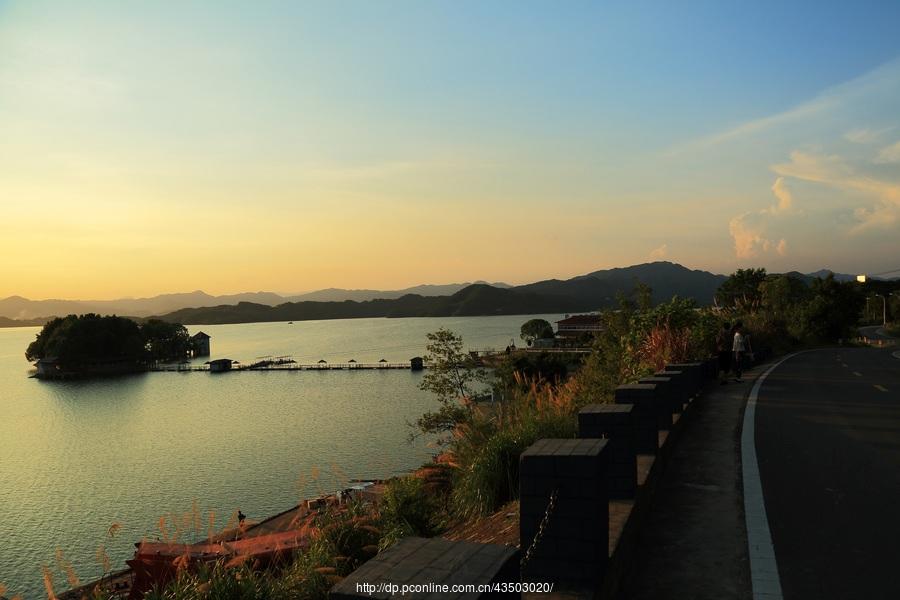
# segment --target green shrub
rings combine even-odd
[[[439,498],[427,491],[425,483],[422,479],[412,476],[408,476],[389,480],[379,505],[380,518],[384,531],[380,544],[380,548],[387,548],[404,537],[411,536],[431,537],[439,533],[442,527],[443,510]]]

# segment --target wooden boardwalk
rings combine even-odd
[[[230,369],[220,372],[224,373],[240,371],[332,371],[336,370],[345,371],[368,370],[414,370],[410,362],[392,363],[368,363],[346,362],[344,363],[291,363],[266,365],[242,364],[234,364]],[[210,366],[206,364],[199,365],[183,364],[165,364],[152,366],[148,370],[152,372],[210,372]],[[426,364],[421,368],[427,368]]]

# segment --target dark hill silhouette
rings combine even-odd
[[[471,283],[455,283],[443,285],[426,284],[400,290],[352,290],[331,288],[294,296],[286,296],[264,291],[214,296],[200,290],[183,293],[163,294],[146,298],[123,298],[112,300],[71,300],[61,299],[33,300],[19,296],[11,296],[0,300],[0,317],[25,321],[49,317],[88,313],[130,315],[137,317],[146,317],[156,314],[163,314],[190,307],[216,307],[226,305],[236,305],[242,302],[271,306],[275,306],[288,302],[312,301],[329,302],[340,302],[346,300],[366,301],[378,298],[396,299],[409,294],[425,296],[447,296],[467,287]],[[492,283],[493,287],[511,287],[503,283]]]
[[[579,312],[595,310],[613,305],[619,293],[629,294],[640,281],[654,289],[653,298],[657,301],[668,300],[673,294],[694,299],[700,304],[710,304],[714,293],[725,277],[702,271],[694,271],[673,263],[658,262],[605,271],[600,271],[566,280],[548,280],[505,289],[485,284],[470,285],[448,296],[424,296],[411,293],[394,299],[375,299],[363,301],[324,302],[314,301],[289,302],[273,306],[244,302],[235,306],[183,309],[161,316],[164,320],[192,324],[211,324],[268,321],[287,321],[376,317],[474,316]]]
[[[592,272],[566,280],[550,279],[513,287],[480,282],[472,284],[425,285],[393,291],[331,289],[287,298],[268,292],[212,296],[200,291],[183,294],[167,294],[151,298],[108,301],[30,300],[15,296],[0,301],[0,315],[20,320],[0,320],[0,327],[42,324],[50,316],[90,312],[105,314],[127,314],[142,318],[155,314],[168,321],[195,324],[204,324],[376,317],[464,316],[585,312],[615,305],[617,294],[630,294],[639,282],[652,287],[654,302],[666,301],[675,295],[693,299],[700,305],[708,305],[725,276],[688,268],[669,262],[661,261]],[[807,282],[831,272],[824,269],[812,274],[789,273]],[[839,274],[839,278],[853,277]]]
[[[347,300],[364,301],[378,299],[397,299],[406,295],[431,296],[444,296],[451,295],[471,285],[480,284],[485,284],[498,288],[509,288],[509,285],[501,282],[490,283],[482,281],[477,281],[473,283],[457,283],[440,285],[426,284],[398,290],[345,289],[339,288],[328,288],[284,298],[288,302],[317,301],[337,302]]]
[[[610,306],[618,293],[630,293],[638,282],[651,286],[653,292],[653,301],[658,302],[665,301],[676,295],[694,299],[701,305],[711,304],[715,291],[727,277],[697,270],[691,270],[677,264],[663,261],[628,267],[597,271],[567,280],[548,280],[513,288],[515,290],[577,299],[580,307],[586,304],[600,306]]]

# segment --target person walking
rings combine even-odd
[[[731,369],[732,355],[732,337],[731,324],[728,322],[723,322],[722,327],[716,337],[716,345],[718,357],[720,386],[727,384],[728,375]]]
[[[734,327],[734,332],[732,348],[733,354],[735,378],[736,381],[741,382],[741,380],[744,356],[746,350],[742,324],[739,320]]]

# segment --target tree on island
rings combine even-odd
[[[26,350],[26,357],[30,362],[42,359],[52,359],[62,364],[81,364],[100,361],[140,361],[145,355],[145,346],[139,325],[130,319],[114,316],[102,316],[95,314],[86,314],[81,316],[72,315],[62,318],[56,318],[47,323]]]
[[[531,319],[522,325],[520,331],[520,337],[530,346],[538,339],[553,338],[554,336],[552,325],[547,321],[543,319]]]
[[[46,324],[25,352],[26,359],[33,362],[41,359],[52,360],[61,365],[73,367],[99,363],[120,362],[137,366],[154,360],[178,360],[186,357],[190,342],[187,330],[183,325],[151,320],[141,324],[125,317],[85,314],[53,319]]]
[[[143,336],[147,355],[150,359],[163,361],[168,360],[185,358],[191,348],[191,338],[186,328],[182,324],[166,322],[158,319],[149,319],[141,325],[141,332]]]

